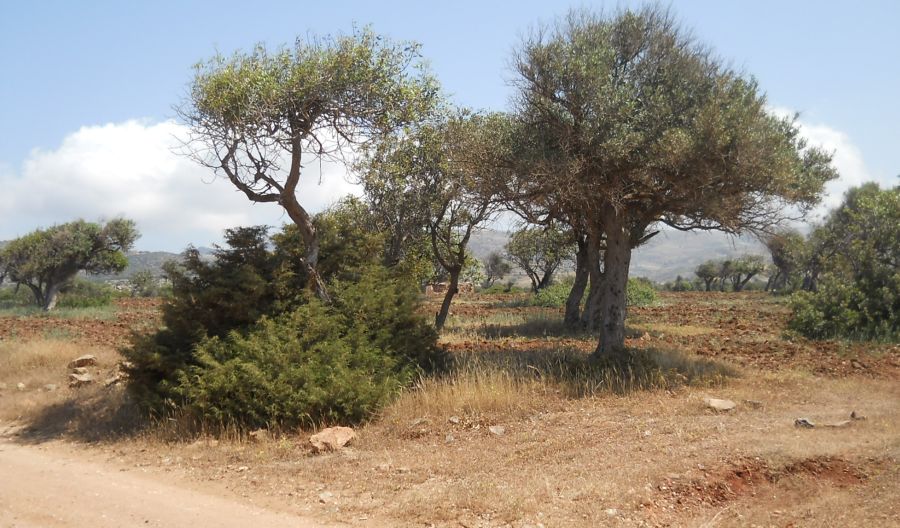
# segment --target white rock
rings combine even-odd
[[[316,452],[335,451],[344,447],[356,437],[356,433],[352,428],[346,427],[332,427],[324,429],[316,434],[311,436],[309,440]]]
[[[705,401],[708,407],[713,409],[717,411],[729,411],[737,407],[734,401],[724,399],[708,398]]]
[[[498,426],[490,426],[489,428],[489,432],[494,435],[498,436],[502,436],[504,435],[506,431],[505,427],[497,425]]]
[[[95,356],[91,355],[83,355],[73,360],[68,364],[68,368],[72,369],[80,367],[84,367],[96,365],[97,361]]]
[[[93,383],[94,379],[91,375],[86,373],[82,374],[73,373],[69,375],[69,383],[70,387],[76,388]]]

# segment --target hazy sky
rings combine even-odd
[[[164,2],[24,2],[0,0],[0,241],[40,227],[81,217],[94,220],[123,214],[137,220],[144,235],[137,247],[178,251],[190,241],[202,245],[219,240],[222,228],[240,224],[284,222],[279,210],[272,204],[252,205],[212,174],[170,151],[182,129],[171,108],[183,98],[192,66],[218,50],[227,53],[263,42],[273,47],[292,43],[296,37],[351,32],[353,25],[371,24],[374,30],[394,38],[420,41],[437,77],[459,105],[503,110],[510,94],[508,60],[520,36],[534,23],[564,13],[571,5],[611,9],[628,2],[441,2],[264,2]],[[835,204],[844,188],[870,179],[894,186],[900,173],[900,2],[752,1],[699,1],[672,2],[672,9],[697,36],[735,66],[757,77],[775,112],[800,112],[805,133],[812,141],[833,150],[843,180],[831,187],[828,203]],[[319,209],[352,189],[339,166],[325,165],[319,187],[319,166],[313,167],[300,201]]]

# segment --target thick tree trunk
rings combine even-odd
[[[543,289],[549,286],[552,281],[554,271],[547,271],[541,278],[537,286],[537,290]]]
[[[48,312],[54,309],[57,305],[59,292],[61,287],[61,283],[52,283],[48,285],[46,293],[44,295],[43,310]]]
[[[625,324],[627,305],[626,291],[631,255],[631,247],[629,233],[625,226],[620,223],[614,215],[610,216],[604,223],[606,238],[606,248],[604,254],[604,266],[602,296],[600,300],[601,334],[599,343],[595,353],[596,357],[611,357],[624,352]]]
[[[453,297],[458,291],[459,278],[462,268],[461,267],[455,267],[448,270],[450,275],[450,281],[441,306],[440,310],[436,315],[435,322],[435,326],[438,331],[442,329],[446,322]]]
[[[575,277],[572,288],[567,299],[565,307],[564,324],[567,329],[572,330],[577,329],[580,321],[581,307],[581,303],[588,283],[589,275],[588,263],[589,259],[587,241],[578,236],[576,258]]]
[[[593,239],[589,238],[588,243],[588,267],[590,283],[589,293],[585,303],[581,318],[582,326],[589,331],[596,331],[600,329],[601,324],[600,309],[601,300],[603,295],[604,275],[601,266],[599,237],[594,237]]]
[[[703,279],[705,283],[705,291],[707,291],[707,292],[711,291],[712,285],[714,279]]]
[[[38,286],[32,284],[26,283],[26,286],[30,289],[32,293],[35,298],[35,301],[38,306],[45,307],[45,302],[44,297],[42,289]]]

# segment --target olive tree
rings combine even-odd
[[[440,309],[435,318],[435,327],[441,329],[446,321],[453,298],[458,292],[459,279],[470,259],[467,249],[472,233],[493,217],[502,206],[487,182],[496,168],[489,160],[492,146],[497,140],[499,116],[474,114],[463,111],[453,113],[448,110],[434,116],[429,122],[382,142],[365,165],[368,169],[361,177],[366,181],[364,188],[381,189],[385,184],[396,192],[401,191],[410,209],[421,208],[416,214],[423,214],[434,261],[449,276],[449,284]]]
[[[554,274],[565,261],[571,260],[575,251],[575,235],[571,230],[567,230],[556,224],[552,224],[545,227],[532,227],[522,229],[514,233],[506,245],[506,254],[508,259],[525,272],[531,282],[532,291],[536,293],[550,284]]]
[[[484,273],[485,278],[483,284],[484,288],[489,288],[498,280],[502,279],[511,272],[511,265],[499,251],[493,251],[488,254],[483,263]]]
[[[82,271],[95,274],[123,272],[128,262],[125,255],[139,235],[132,220],[116,219],[103,224],[79,220],[38,230],[9,242],[0,252],[0,276],[19,286],[25,286],[33,293],[36,303],[46,311],[52,310],[56,305],[60,291]]]
[[[646,239],[652,228],[661,222],[679,230],[765,231],[788,217],[799,217],[818,200],[825,182],[836,176],[828,154],[808,146],[800,136],[795,118],[775,117],[767,111],[766,101],[755,80],[729,68],[679,26],[671,12],[656,6],[635,11],[626,9],[607,17],[579,9],[551,26],[539,28],[526,37],[514,57],[517,114],[523,131],[518,136],[534,143],[533,156],[508,186],[584,222],[587,231],[604,240],[603,258],[604,274],[600,304],[601,334],[595,356],[609,355],[624,350],[627,281],[633,248]]]
[[[308,284],[323,301],[328,299],[326,287],[318,273],[319,241],[311,215],[303,205],[298,190],[304,167],[317,160],[327,159],[349,161],[353,151],[398,128],[418,120],[430,107],[437,92],[436,84],[419,58],[419,45],[404,42],[394,43],[366,29],[347,36],[306,41],[298,39],[293,47],[270,52],[260,44],[249,52],[238,52],[230,56],[218,55],[198,65],[187,99],[178,112],[192,132],[186,146],[190,155],[226,178],[252,202],[279,204],[298,228],[306,247],[302,263],[308,274]]]
[[[698,265],[694,272],[697,277],[703,281],[706,291],[711,291],[712,287],[719,278],[720,274],[721,265],[713,260],[709,260]]]

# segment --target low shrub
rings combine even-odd
[[[251,428],[266,426],[296,427],[325,423],[356,423],[364,420],[412,381],[417,372],[439,370],[446,359],[432,327],[417,313],[418,289],[377,266],[360,272],[354,281],[331,283],[332,304],[326,305],[306,292],[284,313],[263,315],[257,322],[219,334],[205,334],[193,346],[173,346],[165,329],[155,336],[139,339],[126,355],[136,363],[130,388],[140,401],[157,414],[178,409],[209,425]]]
[[[57,306],[61,308],[94,308],[108,306],[116,296],[116,291],[109,285],[78,278],[61,290],[59,301]]]
[[[790,299],[793,315],[788,327],[810,338],[819,339],[842,338],[863,340],[874,339],[897,340],[900,336],[900,273],[895,273],[891,281],[878,287],[841,280],[833,276],[828,276],[820,281],[816,292],[801,291],[793,294]]]
[[[647,306],[656,302],[657,298],[657,294],[654,285],[649,279],[637,277],[638,278],[629,278],[627,283],[626,294],[627,302],[628,306]]]
[[[573,279],[568,279],[551,285],[540,290],[526,301],[527,305],[545,307],[561,307],[565,305],[573,284]],[[650,280],[643,278],[630,278],[627,284],[626,297],[629,306],[645,306],[653,304],[657,299],[657,294],[654,285]],[[585,292],[585,298],[589,293],[589,287]]]

